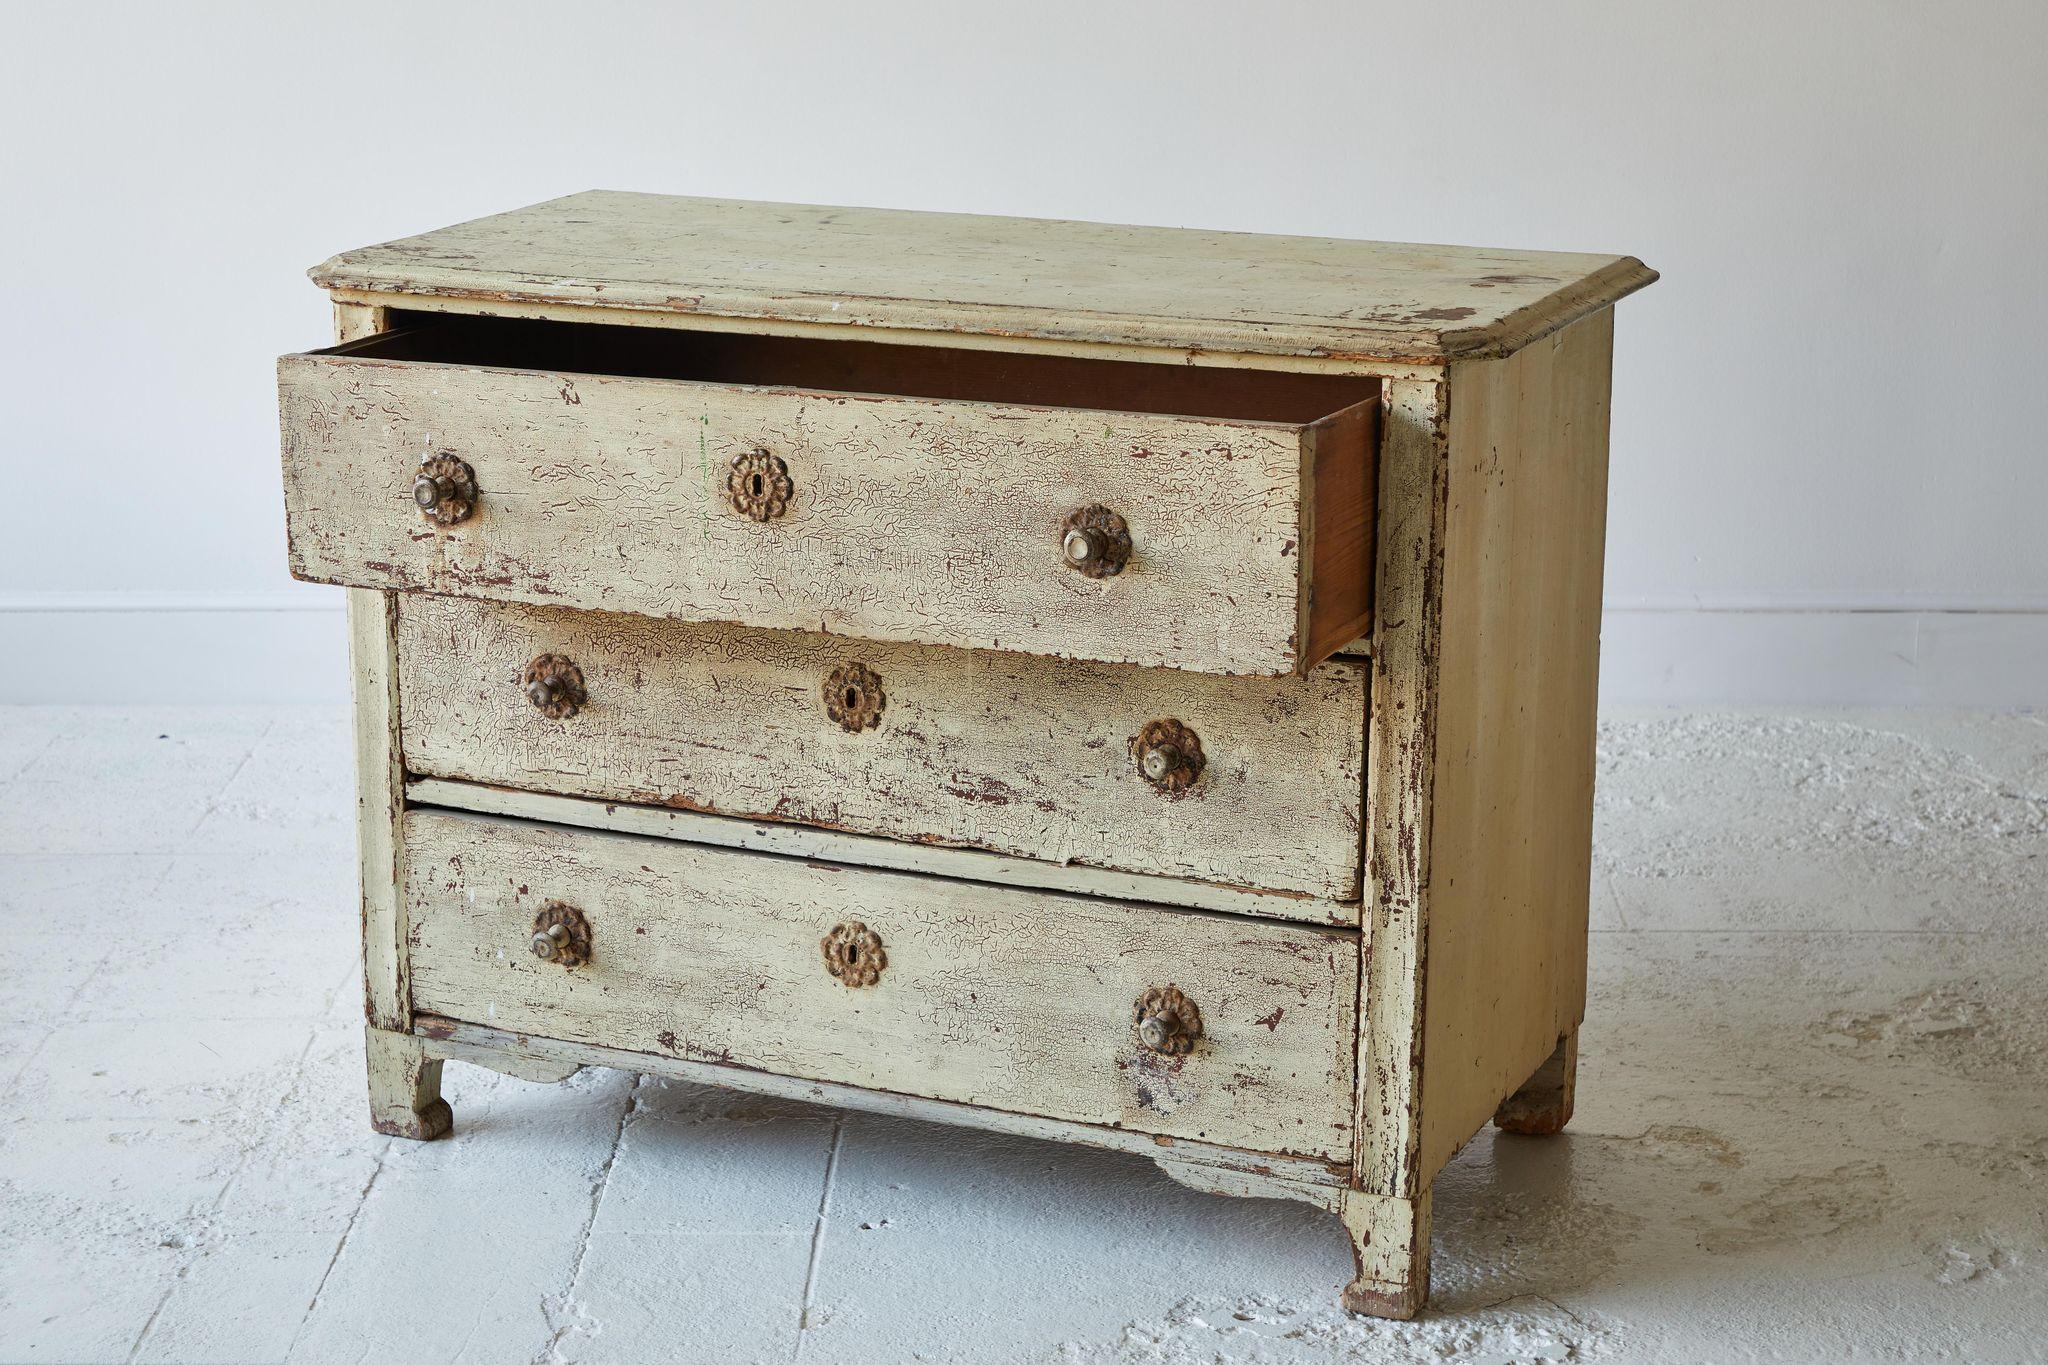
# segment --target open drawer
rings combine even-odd
[[[355,343],[280,360],[281,418],[292,572],[311,581],[990,649],[1238,674],[1302,673],[1365,631],[1369,603],[1380,386],[1370,379],[619,326],[398,315],[402,326]]]

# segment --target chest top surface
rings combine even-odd
[[[991,336],[1164,349],[1432,363],[1505,354],[1653,281],[1657,275],[1633,257],[1436,246],[862,208],[836,208],[591,190],[337,256],[310,272],[329,290],[526,304],[587,306],[781,323]]]

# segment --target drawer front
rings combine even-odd
[[[1339,659],[1301,679],[1231,677],[904,645],[412,595],[398,609],[404,765],[418,775],[775,820],[1280,892],[1267,898],[1275,916],[1354,922],[1359,887],[1366,668]],[[580,704],[540,706],[525,690],[531,661],[550,657],[574,664]],[[1142,769],[1149,737],[1171,734],[1188,762],[1152,781]]]
[[[1299,673],[1361,633],[1370,553],[1364,444],[1377,410],[1366,405],[1315,423],[1248,421],[825,392],[399,360],[351,352],[286,356],[279,365],[291,570],[309,581],[629,612],[656,616],[1243,674]],[[441,456],[442,500],[431,515],[414,502],[423,455]]]
[[[826,865],[665,841],[415,809],[404,822],[411,989],[417,1010],[517,1033],[695,1059],[1262,1151],[1348,1161],[1358,957],[1355,933]],[[1193,1004],[1192,1016],[1151,997],[1156,1041],[1192,1049],[1180,1054],[1147,1048],[1135,1027],[1141,996],[1170,984]],[[561,924],[574,966],[538,959],[529,949],[538,918]],[[839,976],[827,964],[826,942],[833,942]]]

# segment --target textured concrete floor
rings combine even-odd
[[[1941,716],[1629,715],[1603,726],[1591,988],[1577,1121],[1562,1140],[1480,1137],[1438,1182],[1434,1312],[1407,1326],[1345,1318],[1333,1304],[1350,1259],[1334,1220],[1303,1206],[1202,1196],[1170,1183],[1142,1160],[803,1107],[601,1071],[549,1088],[449,1065],[457,1136],[422,1146],[371,1135],[363,1115],[345,718],[331,711],[0,711],[0,917],[11,967],[0,990],[0,1361],[752,1361],[2030,1360],[2048,1358],[2048,932],[2048,726],[2038,719]]]

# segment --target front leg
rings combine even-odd
[[[1352,1238],[1357,1276],[1341,1293],[1344,1307],[1354,1313],[1406,1321],[1418,1315],[1428,1296],[1431,1223],[1431,1192],[1425,1188],[1414,1199],[1376,1195],[1354,1190],[1346,1192],[1341,1215]]]
[[[1552,1054],[1515,1093],[1502,1102],[1494,1117],[1495,1126],[1506,1132],[1525,1135],[1549,1135],[1561,1131],[1572,1117],[1575,1089],[1578,1033],[1574,1030],[1563,1037]]]
[[[370,1026],[364,1031],[372,1127],[379,1133],[417,1140],[429,1140],[446,1134],[452,1126],[452,1110],[440,1096],[443,1062],[427,1056],[423,1039]]]

